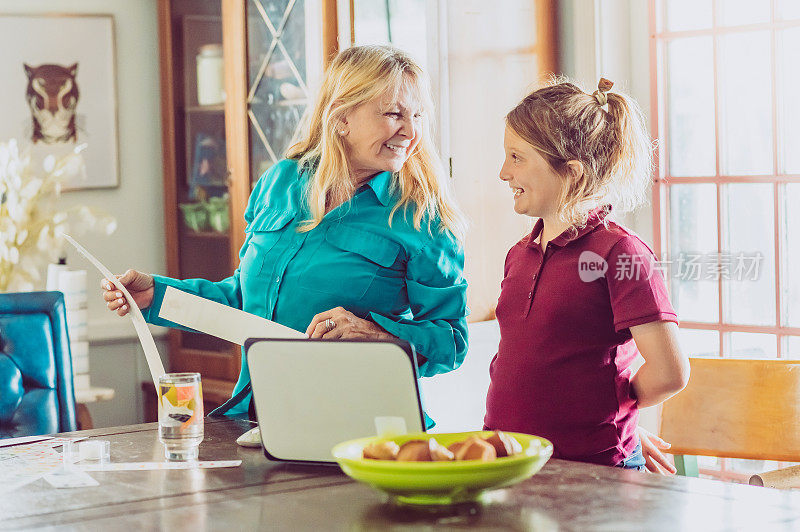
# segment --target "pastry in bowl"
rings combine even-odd
[[[413,461],[421,462],[430,461],[470,460],[491,461],[501,457],[513,456],[521,451],[521,446],[517,440],[503,432],[497,431],[482,437],[476,436],[471,436],[464,440],[453,443],[448,447],[443,447],[433,436],[426,440],[408,440],[399,447],[394,441],[380,441],[365,446],[361,456],[366,459]]]

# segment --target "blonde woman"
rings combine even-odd
[[[120,278],[151,324],[177,326],[157,318],[165,290],[168,285],[269,319],[306,333],[311,338],[399,338],[413,343],[419,356],[419,374],[424,377],[453,370],[462,363],[467,347],[466,311],[461,238],[465,227],[452,198],[430,137],[431,99],[426,75],[408,55],[391,47],[367,46],[346,49],[332,61],[311,114],[306,136],[288,150],[286,157],[263,174],[252,192],[246,212],[246,240],[240,252],[240,265],[232,276],[217,283],[202,279],[180,280],[129,270]],[[245,359],[232,398],[215,412],[236,415],[247,413],[250,402],[250,378]],[[127,301],[104,280],[104,295],[108,308],[123,317],[128,311]]]

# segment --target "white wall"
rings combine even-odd
[[[120,167],[119,188],[64,193],[61,202],[62,206],[87,205],[107,210],[118,219],[118,231],[110,237],[92,233],[81,236],[79,240],[102,260],[112,271],[121,272],[130,267],[152,272],[165,272],[159,76],[159,59],[156,0],[0,0],[0,14],[75,13],[114,15],[116,46],[118,121]],[[89,406],[97,427],[138,422],[140,417],[139,381],[150,379],[130,321],[110,315],[99,296],[92,297],[101,277],[71,250],[66,253],[71,268],[88,268],[90,284],[89,321],[91,381],[93,385],[115,387],[117,395],[113,401]],[[159,341],[162,355],[167,355],[164,343]]]
[[[531,219],[514,212],[512,191],[498,176],[503,160],[504,115],[526,95],[538,79],[537,57],[532,51],[535,44],[535,18],[532,0],[504,0],[490,3],[479,0],[448,0],[447,5],[450,151],[454,186],[459,204],[470,219],[470,225],[465,244],[465,276],[469,284],[467,296],[472,313],[471,320],[485,320],[496,306],[506,253],[530,228]]]
[[[500,331],[496,320],[469,323],[469,350],[462,365],[454,371],[421,380],[421,390],[428,415],[437,422],[432,432],[454,432],[482,430],[485,413],[486,399],[490,382],[489,373],[489,366],[498,349],[500,338]]]

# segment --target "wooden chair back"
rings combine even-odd
[[[690,358],[691,374],[687,388],[663,404],[659,436],[672,444],[671,453],[678,455],[696,455],[800,462],[800,360],[753,360],[712,358]]]

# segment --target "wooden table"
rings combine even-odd
[[[302,466],[268,462],[259,449],[239,448],[233,440],[250,426],[245,421],[207,419],[200,459],[242,459],[242,467],[222,469],[155,471],[91,472],[101,486],[89,488],[55,489],[40,480],[0,497],[0,528],[16,530],[26,528],[77,528],[91,530],[399,530],[425,528],[496,530],[695,530],[770,529],[792,530],[800,528],[800,493],[774,490],[701,479],[673,478],[552,459],[539,474],[513,487],[493,492],[485,504],[467,504],[434,510],[399,507],[385,502],[381,494],[344,476],[336,467]],[[112,461],[163,461],[163,450],[157,439],[157,424],[147,424],[71,433],[111,441]]]

